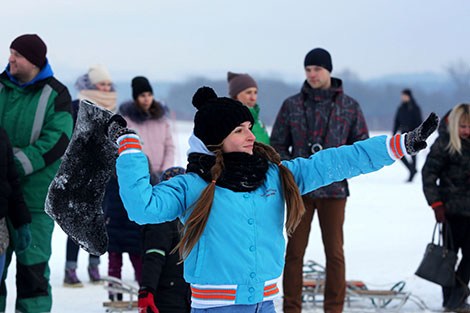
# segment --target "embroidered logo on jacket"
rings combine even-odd
[[[266,198],[270,196],[274,195],[278,192],[277,191],[276,189],[269,189],[263,194],[259,196],[264,197]]]

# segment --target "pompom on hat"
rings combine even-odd
[[[194,118],[194,135],[200,139],[209,149],[213,146],[220,144],[235,128],[248,120],[253,126],[254,120],[250,110],[240,102],[226,97],[218,97],[212,88],[204,86],[198,89],[193,97],[192,102],[197,111]]]

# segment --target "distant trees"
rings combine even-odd
[[[343,80],[345,92],[357,100],[362,108],[370,129],[374,130],[391,131],[394,115],[399,104],[401,91],[405,88],[410,88],[425,115],[432,111],[442,115],[459,102],[470,101],[470,64],[460,61],[447,66],[448,83],[430,88],[422,88],[422,82],[404,84],[392,83],[375,83],[362,81],[354,72],[347,70],[333,74]],[[205,85],[213,88],[219,96],[228,96],[228,88],[226,80],[213,80],[202,77],[194,77],[183,82],[173,84],[164,100],[169,104],[170,109],[175,111],[177,119],[192,120],[195,110],[191,102],[193,95],[198,88]],[[259,94],[258,101],[261,108],[261,119],[268,125],[272,125],[283,102],[286,98],[299,92],[303,82],[293,83],[287,83],[280,80],[255,77],[259,87]]]
[[[447,72],[452,82],[455,87],[455,95],[463,100],[466,99],[466,101],[470,101],[470,64],[462,60],[456,62],[451,64],[447,68]]]

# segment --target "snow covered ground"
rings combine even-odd
[[[345,238],[346,272],[347,279],[363,280],[370,289],[388,289],[397,282],[402,280],[406,282],[405,290],[422,299],[429,308],[440,309],[441,297],[440,288],[415,276],[414,273],[421,260],[426,244],[430,241],[434,220],[433,212],[426,204],[422,191],[421,177],[419,173],[412,183],[405,183],[408,174],[403,164],[398,162],[380,171],[350,180],[351,197],[347,200],[346,219],[344,227]],[[62,286],[64,274],[66,236],[57,225],[53,235],[53,251],[50,263],[54,313],[85,312],[93,313],[106,312],[101,303],[107,300],[107,294],[102,285],[89,284],[86,269],[88,262],[88,254],[82,250],[79,255],[78,277],[86,284],[84,288],[66,288]],[[174,124],[175,139],[178,143],[176,163],[184,167],[186,158],[187,140],[192,129],[192,123],[180,122]],[[306,258],[324,264],[324,257],[318,222],[315,217]],[[7,313],[14,313],[15,289],[15,267],[11,266],[7,280],[7,287],[9,291],[7,302]],[[124,258],[123,277],[125,281],[133,282],[133,270],[127,255]],[[421,312],[415,304],[408,302],[400,312]],[[102,274],[107,274],[107,254],[101,257],[100,270]],[[364,307],[359,313],[373,308],[369,300],[352,304]],[[418,156],[419,169],[423,165],[426,151]],[[304,312],[323,312],[306,304]],[[276,300],[277,311],[282,312],[281,297]]]

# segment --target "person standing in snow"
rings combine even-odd
[[[275,122],[271,135],[271,144],[280,155],[282,160],[288,160],[298,157],[308,157],[322,149],[344,145],[349,145],[368,138],[368,129],[361,108],[355,100],[344,93],[342,80],[331,76],[333,66],[329,52],[321,48],[312,49],[305,57],[304,64],[306,79],[299,93],[286,99],[282,105]],[[345,264],[343,246],[343,229],[346,202],[349,192],[347,180],[342,180],[316,190],[303,196],[303,200],[306,211],[298,228],[288,240],[283,283],[284,299],[283,310],[287,313],[301,313],[302,297],[302,273],[304,257],[307,246],[314,214],[317,210],[326,259],[326,277],[323,308],[326,313],[340,313],[343,309],[346,291]]]
[[[10,241],[7,223],[7,215],[17,234],[17,238],[11,238],[16,241],[15,248],[15,252],[21,254],[29,245],[31,241],[30,225],[31,221],[31,216],[28,208],[24,200],[17,172],[15,166],[13,152],[8,136],[3,128],[0,126],[0,218],[0,273],[3,273],[6,257],[5,253]]]
[[[76,81],[75,86],[79,91],[77,99],[72,102],[73,111],[72,112],[75,125],[79,108],[79,102],[83,99],[87,99],[108,110],[115,112],[117,111],[117,94],[110,75],[106,68],[100,64],[96,64],[89,67],[88,72],[80,76]],[[79,246],[68,236],[67,242],[65,272],[63,285],[67,287],[83,287],[82,283],[77,276],[76,272],[78,261]],[[101,283],[99,268],[100,260],[99,256],[89,254],[88,271],[90,281],[94,284]]]
[[[137,131],[144,144],[143,151],[148,156],[152,173],[152,179],[156,182],[164,170],[174,165],[175,146],[173,140],[169,120],[165,115],[167,108],[161,103],[154,99],[153,90],[147,78],[142,76],[138,76],[133,78],[131,83],[133,100],[125,102],[119,107],[119,112],[127,122],[127,125]]]
[[[403,89],[401,96],[402,102],[398,108],[395,117],[394,122],[393,135],[399,131],[402,133],[409,131],[420,125],[422,121],[422,117],[420,108],[416,102],[414,98],[410,89]],[[411,164],[406,157],[401,159],[401,160],[410,172],[409,177],[407,181],[411,183],[414,177],[417,172],[416,165],[416,156],[411,156]]]
[[[66,87],[56,79],[46,56],[47,48],[43,40],[35,34],[26,34],[18,37],[11,43],[9,62],[5,70],[0,76],[0,124],[8,134],[14,153],[14,160],[25,200],[31,215],[31,244],[22,254],[16,254],[17,276],[16,284],[17,288],[16,311],[24,313],[50,312],[52,305],[51,287],[49,283],[50,271],[48,263],[51,255],[51,242],[54,222],[44,210],[44,205],[49,186],[59,167],[63,155],[69,143],[73,127],[71,97]],[[6,302],[6,290],[5,279],[15,245],[14,241],[7,250],[5,267],[0,288],[0,312],[5,312]],[[14,227],[9,227],[10,233],[14,239],[19,235]]]
[[[269,145],[270,143],[269,137],[264,124],[259,118],[260,108],[257,103],[258,91],[258,87],[256,82],[250,75],[233,73],[229,71],[227,74],[228,85],[229,89],[229,94],[231,98],[239,101],[243,104],[248,107],[253,116],[255,122],[253,126],[252,131],[256,138],[256,141]]]
[[[193,98],[193,104],[197,109],[194,120],[194,131],[189,141],[187,173],[151,187],[147,158],[143,152],[139,136],[131,129],[126,128],[125,120],[119,114],[112,117],[108,125],[108,138],[116,143],[119,154],[116,165],[121,198],[130,218],[139,224],[167,222],[179,217],[184,225],[182,239],[177,247],[184,262],[184,279],[191,284],[192,299],[192,313],[210,312],[275,312],[273,300],[279,293],[278,282],[283,270],[285,247],[284,232],[284,208],[287,203],[286,231],[290,236],[300,221],[304,212],[301,195],[333,182],[375,171],[407,154],[413,154],[426,147],[425,139],[437,128],[438,118],[434,113],[417,129],[404,135],[399,134],[393,137],[379,136],[346,146],[324,150],[308,158],[297,158],[283,162],[272,147],[254,141],[255,137],[251,131],[255,121],[249,109],[238,101],[228,98],[219,98],[211,88],[203,87],[198,90]]]
[[[465,302],[468,295],[468,284],[470,280],[470,104],[463,103],[455,106],[447,117],[443,119],[439,128],[439,136],[431,147],[422,171],[423,190],[428,203],[434,211],[436,221],[444,224],[444,228],[449,227],[452,239],[449,245],[457,253],[460,249],[462,256],[456,272],[456,287],[443,287],[443,307],[449,311],[462,312],[470,312],[470,306]]]
[[[190,305],[190,289],[188,284],[184,281],[183,274],[183,264],[179,262],[179,255],[173,251],[181,239],[180,234],[180,230],[182,226],[180,221],[178,219],[159,224],[147,224],[142,226],[143,255],[142,259],[143,263],[142,279],[139,291],[138,304],[139,312],[146,313],[189,313],[191,308]],[[159,181],[165,181],[175,176],[184,174],[185,170],[180,167],[171,167],[163,172]]]

